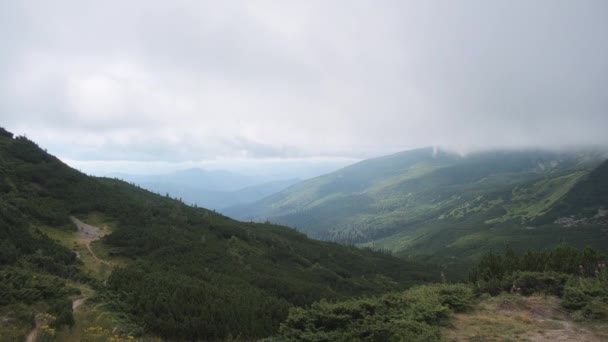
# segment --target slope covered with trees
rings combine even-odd
[[[70,168],[25,137],[14,137],[3,129],[0,133],[0,278],[0,309],[9,315],[18,311],[24,314],[9,319],[32,325],[36,311],[48,311],[66,319],[54,321],[59,325],[71,324],[70,296],[78,293],[77,284],[87,284],[97,291],[98,299],[147,332],[171,339],[221,339],[229,337],[251,338],[271,335],[286,316],[290,307],[305,305],[321,299],[336,299],[397,289],[435,279],[439,273],[431,268],[374,251],[313,240],[294,230],[270,224],[241,223],[205,209],[189,207],[176,200],[148,192],[119,180],[90,177]],[[75,230],[69,216],[83,217],[94,212],[112,222],[113,232],[101,240],[110,255],[127,261],[114,270],[105,283],[91,278],[82,271],[82,263],[75,253],[43,233],[47,227],[68,232]]]

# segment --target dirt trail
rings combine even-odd
[[[42,322],[38,318],[37,316],[35,320],[36,322],[35,326],[33,329],[27,336],[25,341],[28,342],[35,342],[39,332],[41,325],[42,327]]]
[[[87,298],[86,297],[82,298],[74,299],[72,303],[72,310],[75,311],[76,311],[78,307],[82,305],[86,300]]]
[[[78,229],[79,239],[84,242],[87,249],[94,259],[99,262],[107,265],[111,265],[111,263],[98,257],[93,251],[90,246],[91,242],[98,240],[102,237],[108,233],[106,231],[97,227],[87,224],[72,216],[70,218],[75,225],[76,225]]]
[[[37,315],[35,318],[35,326],[26,338],[25,342],[35,342],[39,334],[40,330],[40,329],[44,324],[44,320],[41,315]],[[75,311],[85,302],[87,298],[83,296],[83,298],[74,299],[72,302],[72,310]]]
[[[93,251],[90,246],[91,242],[99,240],[102,237],[107,234],[106,230],[87,224],[72,216],[69,217],[78,229],[78,237],[85,245],[87,249],[96,261],[111,266],[111,263],[98,257]],[[43,325],[43,320],[40,315],[37,315],[35,319],[35,326],[26,338],[25,342],[35,342]],[[87,300],[87,297],[83,297],[72,300],[72,310],[75,311]],[[78,257],[80,256],[77,252]]]

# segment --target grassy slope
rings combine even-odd
[[[558,298],[550,296],[538,296],[524,297],[519,295],[501,294],[500,296],[483,299],[476,303],[471,311],[464,313],[458,313],[451,317],[451,325],[441,328],[442,335],[445,341],[572,341],[576,340],[587,341],[604,341],[608,339],[608,324],[604,322],[577,322],[560,306]]]
[[[321,298],[337,298],[406,287],[414,283],[435,279],[438,273],[425,266],[401,260],[385,254],[309,239],[296,231],[275,225],[242,223],[204,209],[189,207],[175,200],[154,194],[117,180],[89,177],[68,167],[25,138],[13,139],[7,132],[0,132],[0,232],[3,246],[0,262],[0,271],[15,269],[68,281],[57,289],[68,288],[70,283],[86,282],[95,286],[115,312],[124,312],[131,321],[166,337],[193,338],[222,338],[230,334],[250,337],[267,335],[276,328],[290,306],[306,304]],[[68,218],[71,214],[93,223],[108,223],[112,226],[112,234],[91,245],[97,254],[117,260],[125,267],[109,279],[108,288],[98,282],[108,275],[108,269],[91,261],[82,245],[74,236],[74,228]],[[23,308],[25,327],[33,325],[33,312],[47,310],[42,297]],[[184,297],[173,297],[163,301],[155,300],[161,292],[184,293]],[[216,321],[212,326],[184,321],[183,314],[195,319]],[[141,314],[155,310],[172,316],[165,320],[159,313],[158,320]],[[190,291],[201,294],[194,303],[186,294]],[[97,222],[92,212],[104,218]],[[39,266],[43,256],[48,266]],[[72,249],[80,253],[82,258],[78,260]],[[13,303],[19,305],[19,298],[12,298]],[[189,304],[197,305],[187,313]],[[59,295],[67,299],[68,293]]]

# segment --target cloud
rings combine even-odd
[[[59,155],[76,160],[180,161],[231,158],[304,158],[317,156],[362,158],[417,147],[433,145],[464,151],[495,147],[560,147],[576,145],[608,145],[608,97],[604,95],[608,78],[608,5],[603,1],[401,1],[260,1],[255,3],[244,1],[99,1],[26,1],[0,3],[0,106],[1,124],[19,133],[25,133]]]

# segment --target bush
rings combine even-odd
[[[456,285],[439,284],[416,287],[404,292],[385,295],[380,297],[351,300],[335,303],[323,301],[314,304],[308,308],[292,308],[286,321],[282,324],[278,336],[268,341],[440,341],[439,326],[444,325],[452,311],[463,311],[470,307],[473,296],[471,288],[462,284]]]
[[[562,305],[566,308],[575,311],[577,317],[588,319],[608,319],[608,278],[605,271],[596,278],[573,278],[568,281],[565,286],[562,301]]]
[[[451,309],[456,312],[462,312],[470,309],[473,298],[473,293],[472,288],[463,284],[456,284],[454,285],[437,285],[440,298],[441,304],[447,306]]]
[[[530,295],[534,293],[541,293],[549,295],[562,296],[565,284],[571,276],[562,273],[552,272],[524,272],[518,271],[511,275],[510,277],[513,287],[517,288],[520,293],[524,295]]]
[[[504,291],[508,291],[511,287],[510,279],[491,278],[486,280],[482,279],[474,283],[474,289],[476,294],[479,295],[485,293],[495,296],[499,294]]]
[[[64,325],[66,325],[71,327],[75,324],[74,320],[71,300],[66,298],[58,299],[52,302],[49,311],[57,318],[50,324],[54,328],[58,328]]]

